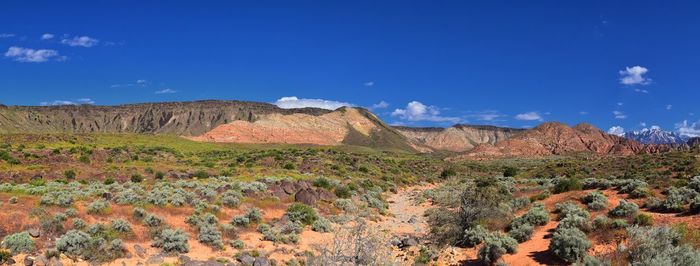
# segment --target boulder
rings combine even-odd
[[[34,264],[35,258],[33,256],[29,256],[29,255],[25,257],[23,263],[26,266],[33,266]]]
[[[317,200],[319,200],[319,196],[317,192],[315,190],[311,189],[302,189],[295,194],[295,201],[303,203],[307,205],[313,206],[315,205]]]
[[[134,245],[134,250],[137,256],[143,259],[144,258],[146,253],[144,248],[137,244]]]
[[[280,186],[285,193],[291,195],[296,193],[297,191],[296,187],[295,186],[291,181],[287,180],[283,180],[280,182]]]
[[[318,199],[322,201],[331,202],[333,202],[334,201],[336,197],[335,194],[325,189],[321,188],[320,188],[315,191],[317,191]]]
[[[257,257],[254,262],[253,265],[254,266],[269,266],[270,264],[269,260],[267,258],[263,257]]]
[[[111,200],[113,196],[112,193],[108,192],[104,192],[102,195],[102,198],[106,200]]]
[[[37,228],[32,228],[26,231],[28,232],[28,233],[31,237],[36,238],[40,237],[41,235],[41,233],[39,229]]]
[[[164,262],[164,257],[161,255],[154,255],[152,256],[151,256],[147,259],[146,264],[150,264],[148,265],[154,264],[158,265]]]
[[[243,265],[248,266],[252,266],[255,262],[256,259],[248,254],[242,254],[242,255],[238,257],[238,261]]]

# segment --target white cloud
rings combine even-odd
[[[649,70],[647,68],[640,66],[634,66],[632,67],[628,67],[624,70],[619,71],[620,77],[620,83],[626,85],[646,85],[651,83],[651,79],[644,76]]]
[[[134,82],[135,83],[118,84],[114,84],[109,87],[113,88],[130,87],[136,86],[143,87],[148,87],[151,83],[150,81],[143,79],[139,79]]]
[[[625,104],[621,102],[617,102],[618,107],[619,106],[623,106]]]
[[[0,33],[0,39],[3,38],[10,38],[15,36],[15,34],[9,33]]]
[[[365,82],[364,85],[364,86],[369,87],[371,87],[375,85],[375,82],[373,81],[367,81],[369,82]]]
[[[543,119],[541,115],[537,112],[531,111],[533,112],[529,112],[518,114],[515,117],[516,120],[531,121],[543,121]]]
[[[169,88],[164,88],[166,89],[159,90],[154,92],[154,94],[172,94],[178,92],[175,90],[173,90]]]
[[[353,106],[355,105],[346,102],[342,102],[330,100],[318,99],[313,99],[299,98],[295,96],[291,96],[289,97],[282,97],[274,102],[273,104],[279,107],[284,109],[303,108],[308,108],[306,107],[325,109],[330,110],[334,110],[341,107],[346,106]]]
[[[485,110],[483,111],[473,111],[468,113],[465,117],[468,119],[475,119],[479,121],[504,121],[498,118],[506,117],[507,116],[503,114],[498,111],[494,110]]]
[[[582,115],[587,115],[590,113],[586,111],[580,111],[579,114]]]
[[[368,108],[371,110],[382,109],[388,108],[391,105],[387,102],[382,100],[378,103],[374,104]]]
[[[39,49],[37,50],[28,48],[18,47],[13,46],[9,48],[7,52],[4,54],[6,58],[7,57],[19,62],[28,62],[35,63],[46,62],[52,58],[56,58],[60,60],[66,57],[59,57],[59,53],[57,51],[49,49]]]
[[[640,122],[640,126],[642,127],[646,127],[647,125],[647,123],[645,122]]]
[[[46,33],[41,36],[41,40],[49,40],[54,38],[55,36],[55,35],[50,33]]]
[[[623,136],[625,132],[623,127],[618,126],[614,126],[610,128],[607,133],[610,134],[619,136]]]
[[[61,42],[64,44],[75,47],[77,46],[84,47],[92,47],[99,44],[99,40],[86,36],[77,36],[70,39],[63,39]]]
[[[56,100],[48,102],[41,102],[40,105],[45,106],[49,106],[70,105],[91,104],[95,103],[92,99],[88,98],[79,98],[81,99],[73,100]]]
[[[686,120],[683,121],[675,125],[676,129],[680,135],[690,137],[700,137],[700,119],[699,121],[690,123]]]
[[[628,116],[621,111],[617,111],[617,110],[612,112],[614,115],[615,119],[626,119],[627,117]]]
[[[140,79],[136,81],[136,84],[143,86],[147,85],[149,82],[147,80],[143,79]]]
[[[648,94],[649,92],[649,91],[645,89],[641,89],[637,88],[633,90],[636,92]]]
[[[461,119],[457,117],[451,117],[441,116],[438,108],[434,106],[427,106],[417,101],[413,101],[408,103],[405,109],[396,109],[390,114],[394,117],[397,117],[404,120],[413,121],[447,122],[456,123],[461,122]]]
[[[670,105],[670,104],[666,106],[666,110],[671,110],[673,106],[674,105]]]

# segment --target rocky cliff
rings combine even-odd
[[[422,128],[400,127],[394,127],[415,144],[429,148],[433,150],[444,150],[458,152],[468,151],[481,144],[495,144],[523,131],[523,129],[507,128],[491,126],[475,125],[456,125],[448,128]]]
[[[571,127],[561,123],[553,122],[548,122],[526,131],[519,133],[504,141],[496,143],[495,145],[483,144],[461,155],[451,158],[452,160],[469,159],[486,159],[510,157],[539,157],[553,155],[562,155],[580,152],[588,152],[597,154],[628,155],[642,153],[655,153],[673,150],[673,146],[663,145],[647,145],[621,137],[608,134],[589,124],[584,123]]]

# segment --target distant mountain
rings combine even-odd
[[[626,138],[634,140],[646,144],[674,144],[681,145],[687,143],[687,138],[676,133],[675,132],[665,131],[658,127],[653,126],[650,128],[645,128],[639,131],[634,131],[626,132],[622,135]]]
[[[646,145],[636,141],[607,133],[589,124],[583,123],[572,127],[556,122],[547,122],[533,128],[512,136],[508,139],[497,143],[495,145],[483,144],[461,155],[451,158],[451,160],[472,159],[489,159],[511,157],[540,157],[554,155],[563,155],[584,152],[602,155],[628,155],[642,153],[656,153],[673,150],[669,145]]]
[[[440,128],[430,127],[426,128],[406,127],[395,126],[394,128],[418,146],[426,147],[432,150],[444,150],[458,152],[470,150],[481,144],[493,144],[505,140],[518,133],[524,131],[524,129],[500,127],[484,125],[470,125],[458,124],[448,128]]]

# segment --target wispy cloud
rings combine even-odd
[[[649,91],[645,89],[641,89],[638,88],[634,89],[635,92],[647,94],[649,93]]]
[[[624,128],[619,126],[613,126],[606,132],[609,134],[620,136],[623,136],[625,132]]]
[[[86,36],[76,36],[72,38],[66,38],[62,40],[61,39],[61,43],[74,47],[92,47],[98,45],[100,41],[97,39]]]
[[[464,117],[468,120],[473,120],[489,122],[500,121],[505,121],[501,118],[507,117],[507,115],[503,114],[496,110],[485,110],[483,111],[469,111]]]
[[[587,111],[579,111],[579,114],[582,115],[587,115],[590,113]]]
[[[700,137],[700,119],[696,122],[689,123],[687,119],[675,125],[676,129],[680,135],[688,137]]]
[[[527,121],[542,121],[544,120],[542,116],[539,112],[538,112],[533,111],[529,112],[518,114],[514,117],[516,120]]]
[[[95,103],[92,99],[88,98],[79,98],[81,99],[73,100],[58,100],[41,102],[40,105],[45,106],[49,106],[68,105],[72,105],[89,104],[93,104]]]
[[[627,117],[627,116],[624,112],[616,110],[612,112],[616,120],[617,119],[626,119]]]
[[[391,105],[387,102],[382,100],[378,103],[374,104],[368,108],[371,110],[384,109],[389,107]]]
[[[159,90],[154,92],[154,94],[170,94],[177,93],[177,91],[169,88],[164,88],[166,89]]]
[[[313,99],[299,98],[295,96],[290,96],[288,97],[282,97],[277,100],[273,103],[279,107],[284,109],[303,108],[310,107],[314,108],[318,108],[330,110],[334,110],[341,107],[346,106],[353,106],[355,105],[346,102],[342,102],[330,100],[320,99]]]
[[[631,67],[627,67],[623,70],[619,71],[620,77],[620,83],[626,85],[646,85],[651,83],[651,79],[644,76],[649,71],[647,68],[640,66],[635,66]]]
[[[5,56],[19,62],[36,63],[46,62],[52,59],[65,60],[66,58],[59,55],[59,54],[56,50],[46,49],[33,49],[13,46],[9,48],[7,52],[4,54]]]
[[[0,33],[0,39],[5,38],[10,38],[15,36],[15,34],[9,33]]]
[[[50,40],[54,38],[55,36],[55,35],[50,33],[46,33],[41,36],[41,40]]]
[[[375,85],[375,82],[373,81],[367,81],[369,82],[365,82],[364,85],[364,86],[369,87],[371,87]]]
[[[671,110],[673,106],[674,105],[669,104],[666,106],[666,110]]]
[[[441,122],[445,122],[458,123],[463,119],[456,117],[441,116],[439,108],[433,106],[429,106],[417,101],[413,101],[408,103],[405,109],[396,109],[392,112],[391,116],[401,118],[399,119],[410,121],[420,121]]]
[[[135,86],[142,87],[148,87],[151,83],[151,82],[145,79],[138,79],[133,83],[115,84],[109,86],[112,88],[133,87]]]

